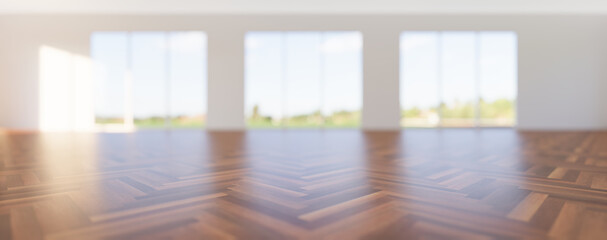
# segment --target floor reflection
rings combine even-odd
[[[587,237],[588,232],[603,230],[590,223],[607,223],[607,174],[606,133],[522,133],[507,129],[443,129],[439,130],[409,130],[401,132],[364,132],[352,130],[290,130],[235,132],[210,132],[190,130],[164,131],[146,131],[122,134],[0,134],[0,221],[0,229],[9,231],[12,238],[87,239],[105,238],[138,239],[202,237],[212,239],[235,238],[247,239],[324,238],[348,239],[357,238],[381,239],[406,238],[506,238]]]

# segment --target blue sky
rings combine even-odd
[[[206,35],[201,32],[135,32],[130,34],[125,32],[97,32],[92,35],[91,54],[96,64],[95,72],[97,83],[96,114],[100,116],[122,117],[124,113],[124,80],[129,64],[129,57],[132,72],[133,84],[133,110],[135,118],[142,118],[154,116],[164,116],[169,108],[172,116],[187,115],[198,115],[206,113],[207,103],[206,91],[207,85],[207,52]],[[171,78],[167,86],[166,77]]]
[[[443,32],[419,31],[421,32],[404,32],[401,36],[401,56],[400,69],[401,75],[400,96],[401,106],[406,109],[416,106],[423,108],[437,106],[441,98],[448,104],[476,100],[478,90],[481,97],[487,101],[491,101],[502,98],[515,99],[517,84],[517,41],[515,32],[467,32],[463,31]],[[480,84],[476,85],[476,77],[478,73]],[[442,80],[439,85],[439,76]]]
[[[250,115],[253,106],[259,105],[261,114],[278,118],[302,114],[307,114],[320,110],[327,115],[340,110],[353,111],[360,110],[362,105],[362,35],[358,32],[250,32],[246,34],[245,73],[245,107],[246,115]]]

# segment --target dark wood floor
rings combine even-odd
[[[0,134],[0,239],[377,239],[607,239],[607,132],[522,133],[507,129],[453,129],[449,130],[409,130],[401,132],[380,132],[296,130],[288,131],[253,131],[245,133],[208,133],[200,131],[153,131],[130,134]]]

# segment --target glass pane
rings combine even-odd
[[[206,35],[201,32],[169,32],[170,42],[170,57],[169,61],[170,71],[170,86],[169,99],[170,103],[169,112],[172,127],[182,128],[185,127],[202,127],[206,118],[207,98],[207,64]]]
[[[136,32],[131,34],[131,61],[133,80],[133,110],[134,122],[137,127],[144,128],[149,128],[164,127],[168,109],[167,96],[167,42],[167,34],[163,32]]]
[[[322,113],[325,127],[356,127],[360,125],[360,120],[362,105],[362,35],[358,32],[327,32],[322,34],[322,43],[321,48],[323,56],[322,77]]]
[[[359,125],[362,102],[362,36],[357,32],[251,32],[246,35],[245,72],[245,113],[249,127],[276,127],[281,126],[298,128],[305,127],[351,127]]]
[[[477,95],[476,90],[476,67],[477,63],[476,56],[476,37],[474,32],[443,32],[441,36],[441,53],[442,57],[441,70],[441,97],[442,101],[441,106],[441,125],[449,127],[473,127],[475,124],[475,111]]]
[[[439,122],[439,117],[438,113],[439,99],[439,36],[438,32],[406,32],[401,35],[401,42],[400,46],[401,52],[400,70],[401,74],[400,95],[400,100],[402,111],[402,115],[401,125],[405,127],[435,127]]]
[[[91,56],[94,62],[94,78],[96,87],[95,108],[95,122],[98,124],[124,124],[125,102],[125,80],[127,71],[128,35],[124,32],[97,32],[92,34],[91,39]]]
[[[481,63],[480,76],[480,124],[484,126],[513,126],[515,121],[515,106],[517,82],[517,41],[515,32],[482,32],[480,35],[480,59]]]
[[[247,125],[254,128],[265,127],[280,127],[283,116],[284,108],[283,104],[285,96],[284,93],[284,70],[283,58],[285,57],[284,48],[284,41],[283,34],[279,32],[251,32],[246,34],[245,63],[245,113]]]
[[[287,127],[317,127],[322,125],[322,118],[320,112],[320,105],[321,97],[320,93],[321,87],[321,54],[320,50],[321,36],[320,32],[287,32],[286,37],[286,103]]]

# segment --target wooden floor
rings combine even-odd
[[[522,133],[507,129],[452,129],[448,130],[408,130],[401,132],[362,132],[351,130],[332,130],[253,131],[245,133],[210,133],[192,130],[139,132],[134,134],[0,134],[0,239],[549,239],[607,239],[607,132]]]

